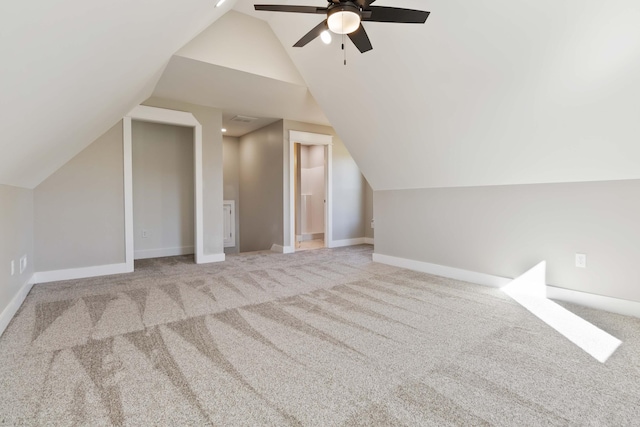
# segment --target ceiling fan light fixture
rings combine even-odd
[[[361,17],[359,9],[351,4],[347,3],[345,4],[340,4],[332,8],[328,11],[327,24],[331,31],[337,34],[349,34],[355,31],[360,27]]]
[[[330,31],[326,30],[320,34],[320,37],[323,43],[328,45],[329,44],[331,43],[332,39]]]

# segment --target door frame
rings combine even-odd
[[[332,232],[332,142],[333,136],[329,135],[290,130],[289,133],[289,143],[288,182],[288,218],[285,217],[284,229],[289,231],[289,239],[284,238],[285,246],[282,252],[291,253],[295,252],[295,242],[296,238],[295,227],[295,219],[296,215],[295,208],[295,142],[304,145],[323,145],[325,148],[325,195],[326,199],[325,208],[325,225],[324,230],[325,246],[329,248],[333,247]]]
[[[134,241],[133,218],[133,190],[132,167],[132,120],[181,126],[193,128],[194,160],[194,219],[195,263],[212,262],[204,256],[203,233],[203,167],[202,144],[202,126],[191,113],[141,105],[136,107],[123,118],[124,183],[125,233],[125,262],[129,271],[134,271]]]

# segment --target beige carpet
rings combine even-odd
[[[0,425],[195,425],[312,425],[316,426],[483,425],[527,426],[542,425],[640,425],[640,320],[576,307],[571,309],[624,342],[605,364],[599,363],[505,296],[501,291],[373,263],[368,245],[331,250],[323,249],[287,255],[260,253],[230,256],[223,264],[194,265],[188,256],[140,261],[132,274],[35,286],[22,308],[0,340]]]

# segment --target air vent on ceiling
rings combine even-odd
[[[254,121],[259,120],[257,118],[239,115],[237,115],[230,120],[231,122],[246,123],[250,123]]]

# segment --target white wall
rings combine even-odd
[[[383,191],[375,191],[376,253],[506,277],[516,277],[544,259],[547,263],[547,284],[584,292],[640,302],[640,220],[640,180],[587,183],[574,183]],[[587,268],[575,268],[575,253],[587,254]]]
[[[132,121],[132,141],[134,258],[138,259],[194,253],[194,159],[193,128],[137,121]]]
[[[33,230],[34,216],[34,194],[33,190],[10,186],[0,185],[0,336],[19,307],[28,289],[28,284],[34,272],[34,234]],[[24,255],[27,259],[27,267],[21,274],[19,265],[20,259]],[[14,261],[15,273],[11,275],[11,261]]]

